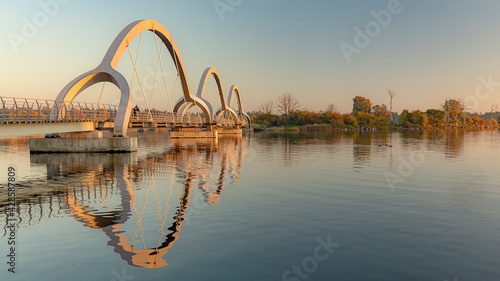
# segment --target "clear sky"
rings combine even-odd
[[[435,1],[401,0],[399,5],[391,0],[340,1],[326,0],[217,0],[140,1],[112,0],[103,1],[89,0],[83,1],[71,0],[11,1],[1,0],[0,24],[0,96],[9,96],[54,99],[62,88],[75,77],[97,66],[114,38],[128,23],[140,19],[153,19],[163,24],[170,32],[180,50],[192,89],[196,90],[201,75],[206,67],[211,66],[218,68],[226,92],[232,84],[237,84],[242,93],[246,111],[254,110],[262,101],[290,92],[299,98],[304,106],[312,110],[322,110],[330,103],[335,103],[341,112],[351,112],[353,96],[360,95],[370,98],[376,104],[388,104],[387,89],[395,90],[398,94],[394,101],[394,110],[439,108],[446,98],[471,99],[480,85],[479,77],[500,81],[500,0],[457,1]],[[481,112],[489,111],[492,103],[500,103],[500,85],[493,84],[480,89],[474,108]],[[42,3],[52,1],[64,2],[44,23]],[[37,31],[22,35],[27,21],[33,23],[38,20]],[[343,42],[356,49],[348,61],[341,48]],[[389,21],[386,17],[379,23],[373,13],[382,10],[392,15]],[[14,47],[12,34],[23,37],[23,42]],[[218,11],[215,4],[226,4],[231,9]],[[362,36],[369,39],[368,43],[361,41]]]

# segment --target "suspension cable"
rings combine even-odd
[[[132,61],[133,65],[136,65],[138,60],[139,51],[140,45],[141,47],[142,38],[142,34],[141,32],[139,40],[138,49],[135,60],[135,63],[134,60]],[[133,72],[131,82],[130,89],[132,89],[134,81],[135,76]],[[130,46],[126,47],[129,48],[129,47]]]
[[[154,36],[156,48],[159,56],[159,63],[162,70],[162,74],[165,86],[167,93],[167,95],[169,99],[169,103],[172,114],[173,114],[173,110],[171,98],[171,94],[173,96],[174,91],[170,94],[168,89],[167,80],[165,76],[165,72],[161,58],[162,51],[163,47],[163,43],[161,46],[161,48],[158,48],[158,44],[156,36],[155,37]],[[154,28],[153,31],[154,33]]]
[[[100,104],[104,89],[104,88],[106,84],[106,82],[104,82],[102,87],[98,102],[98,104]]]
[[[155,89],[157,78],[159,67],[159,63],[161,60],[161,49],[160,51],[159,58],[159,62],[157,62],[157,65],[155,74],[154,81],[151,94],[150,97],[149,104],[151,104]],[[155,37],[156,39],[156,36]]]
[[[128,52],[130,56],[132,63],[133,63],[134,71],[137,77],[138,82],[140,86],[141,92],[142,94],[147,107],[150,119],[150,121],[154,121],[153,120],[151,113],[151,110],[145,94],[140,78],[135,64],[133,59],[132,54],[129,47],[127,47]]]

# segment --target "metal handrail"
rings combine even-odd
[[[4,97],[0,97],[1,102],[0,119],[0,124],[15,123],[34,123],[57,122],[81,122],[86,121],[97,122],[112,121],[115,119],[117,110],[115,105],[99,104],[90,104],[85,103],[85,108],[79,102],[66,102],[50,100]]]
[[[40,99],[31,99],[7,97],[0,97],[1,104],[0,117],[0,124],[17,123],[37,123],[60,122],[113,122],[117,114],[117,106],[113,105],[92,103],[69,102]],[[209,118],[203,114],[199,113],[191,113],[179,114],[161,110],[151,109],[152,110],[132,111],[130,118],[130,122],[135,123],[140,123],[151,122],[151,116],[155,123],[162,123],[174,125],[201,125],[209,123]],[[245,117],[238,115],[237,121],[230,117],[221,115],[212,119],[214,123],[223,126],[245,125],[249,125]]]

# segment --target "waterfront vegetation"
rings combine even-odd
[[[292,94],[288,93],[279,97],[276,101],[270,100],[261,104],[257,111],[249,113],[253,123],[262,124],[272,128],[277,131],[323,130],[328,128],[353,129],[424,128],[498,128],[500,120],[500,111],[494,111],[498,108],[494,103],[489,113],[468,113],[464,102],[458,99],[447,99],[439,109],[411,110],[404,109],[401,113],[392,112],[385,104],[379,105],[373,105],[369,99],[357,95],[353,100],[353,110],[349,113],[339,113],[334,104],[327,105],[326,110],[317,112],[301,108],[300,102]],[[390,105],[392,109],[392,100],[395,95],[394,91],[389,91]]]

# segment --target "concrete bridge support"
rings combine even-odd
[[[30,152],[35,153],[109,153],[132,152],[137,151],[137,137],[103,137],[103,133],[99,131],[93,131],[91,132],[63,133],[58,137],[30,139]]]

